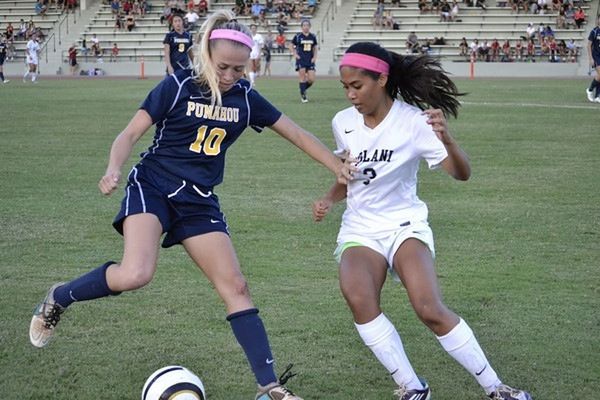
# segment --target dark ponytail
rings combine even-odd
[[[441,109],[445,115],[457,116],[460,103],[457,98],[465,93],[459,92],[456,86],[443,69],[437,60],[425,55],[416,56],[410,55],[402,55],[386,50],[377,43],[369,42],[361,42],[351,45],[345,53],[360,53],[379,58],[391,66],[386,86],[386,90],[389,96],[395,99],[399,97],[407,103],[418,107],[423,110],[430,107]],[[364,73],[375,79],[379,79],[379,73],[363,69]]]
[[[420,56],[402,55],[389,51],[392,61],[388,82],[385,89],[392,98],[401,97],[405,102],[423,109],[430,107],[441,109],[445,115],[452,115],[456,118],[460,104],[457,97],[463,94],[459,92],[456,86],[442,68],[440,62],[433,58],[425,55]]]

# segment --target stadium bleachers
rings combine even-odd
[[[36,28],[40,28],[43,37],[47,39],[56,25],[64,16],[63,11],[52,7],[43,15],[37,15],[35,11],[35,0],[10,0],[8,1],[0,1],[0,31],[4,33],[9,22],[11,23],[14,29],[15,38],[13,43],[14,53],[7,61],[9,62],[16,61],[23,62],[25,57],[25,49],[27,41],[24,37],[18,36],[19,28],[21,20],[26,23],[33,22]]]
[[[500,7],[495,3],[484,10],[474,7],[467,7],[465,3],[459,3],[460,10],[455,22],[442,22],[439,13],[432,11],[421,13],[418,7],[418,0],[401,0],[402,7],[396,7],[385,3],[385,10],[391,12],[394,20],[398,25],[398,30],[386,29],[373,26],[373,18],[378,0],[358,0],[353,15],[347,26],[340,44],[334,51],[334,59],[338,59],[351,44],[361,41],[375,41],[393,51],[405,53],[407,36],[412,32],[416,34],[422,46],[428,39],[432,44],[435,38],[444,38],[445,45],[432,45],[429,54],[448,60],[466,61],[468,57],[460,56],[459,43],[465,37],[469,43],[475,39],[491,42],[496,39],[501,43],[508,39],[513,45],[515,41],[524,37],[528,24],[533,23],[536,28],[540,24],[551,26],[557,40],[568,40],[573,39],[580,49],[584,44],[585,36],[585,28],[576,29],[573,25],[568,29],[556,29],[556,13],[534,14],[527,12],[514,13],[510,7]],[[588,12],[589,6],[583,1],[582,8]]]

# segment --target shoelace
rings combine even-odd
[[[290,363],[286,368],[279,378],[279,382],[281,386],[281,390],[286,394],[288,394],[291,396],[295,396],[295,394],[290,390],[285,387],[284,386],[289,379],[297,375],[296,373],[292,373],[291,370],[294,364]]]
[[[48,329],[55,327],[60,320],[60,317],[64,310],[62,307],[55,303],[54,303],[44,317],[45,327]],[[49,306],[51,304],[45,304],[45,306]]]

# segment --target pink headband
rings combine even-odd
[[[211,32],[209,39],[211,40],[218,39],[226,39],[238,42],[243,44],[251,49],[252,49],[253,45],[253,40],[246,34],[240,31],[235,30],[231,29],[216,29]]]
[[[360,68],[375,72],[384,74],[388,75],[390,67],[388,63],[376,57],[360,53],[346,53],[342,58],[340,63],[340,67],[345,66]]]

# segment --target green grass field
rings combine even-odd
[[[254,379],[225,318],[225,311],[214,290],[179,247],[162,251],[155,280],[143,289],[114,298],[76,304],[63,316],[55,340],[43,351],[30,346],[27,333],[32,309],[54,282],[71,279],[108,260],[121,257],[122,239],[111,227],[112,218],[118,210],[122,192],[105,199],[95,186],[105,170],[109,146],[157,80],[86,80],[42,81],[36,85],[13,82],[0,88],[0,224],[0,398],[5,399],[138,399],[145,379],[156,369],[171,364],[185,365],[203,378],[209,400],[254,399]],[[469,322],[497,372],[506,383],[530,390],[536,400],[597,398],[600,381],[600,156],[600,106],[586,102],[584,90],[587,80],[458,80],[459,89],[468,92],[460,117],[450,122],[453,134],[472,158],[473,179],[458,183],[441,172],[421,171],[420,195],[430,206],[430,222],[436,236],[438,274],[447,304]],[[269,130],[262,134],[247,132],[230,151],[224,184],[217,189],[243,269],[268,331],[279,372],[292,361],[298,374],[288,385],[305,399],[391,399],[395,384],[360,340],[338,288],[336,264],[332,257],[343,205],[338,205],[324,223],[314,224],[310,217],[310,203],[334,181],[330,173]],[[417,321],[401,286],[388,281],[384,287],[383,308],[400,332],[417,373],[429,379],[434,400],[483,399],[483,393],[472,378],[444,352],[432,333]],[[339,81],[321,79],[310,92],[311,103],[300,104],[295,80],[262,80],[257,83],[260,91],[277,106],[332,147],[330,121],[336,111],[347,107]],[[152,139],[151,131],[143,137],[130,164]]]

